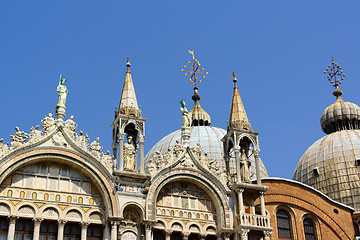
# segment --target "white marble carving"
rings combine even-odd
[[[75,141],[78,146],[82,147],[82,148],[87,150],[88,145],[90,140],[89,139],[88,135],[87,134],[85,135],[80,129],[80,133],[78,135],[76,132],[75,136],[76,135]]]
[[[35,126],[37,127],[31,127],[28,141],[30,143],[35,142],[39,140],[43,137],[42,135],[42,131],[38,129],[39,127],[39,125]]]
[[[71,116],[70,117],[70,118],[65,121],[65,129],[68,134],[74,139],[75,137],[75,132],[77,128],[77,123],[73,121],[74,117],[73,115]]]
[[[132,142],[132,137],[130,136],[127,137],[127,142],[125,142],[123,147],[124,161],[124,170],[133,171],[135,171],[136,157],[136,149]]]
[[[16,149],[17,148],[23,145],[26,141],[28,137],[26,133],[22,131],[20,131],[18,127],[15,127],[16,132],[12,135],[10,136],[12,141],[10,144],[10,150]]]
[[[0,139],[0,157],[8,153],[9,149],[8,146],[8,142],[6,145],[3,141],[3,139]]]
[[[62,146],[66,147],[67,145],[66,140],[65,140],[63,135],[60,131],[58,132],[57,133],[53,135],[52,140],[54,144],[54,145],[58,146]]]
[[[51,113],[49,113],[48,116],[45,115],[43,120],[41,120],[42,126],[45,133],[45,135],[47,135],[55,129],[55,122],[54,118],[53,118]]]
[[[106,152],[108,153],[103,153],[101,154],[101,158],[100,162],[109,170],[111,171],[116,168],[116,161],[112,155],[111,155],[109,151]]]
[[[103,147],[99,145],[101,144],[99,142],[100,138],[98,136],[95,142],[94,140],[90,145],[89,149],[90,149],[92,154],[93,154],[95,158],[99,159],[100,157],[100,152],[102,151]]]

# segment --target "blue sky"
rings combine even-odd
[[[111,138],[110,126],[114,117],[114,108],[119,102],[126,69],[126,57],[130,57],[132,74],[138,100],[146,119],[146,152],[162,137],[180,128],[181,118],[179,100],[185,99],[190,110],[192,105],[192,86],[179,70],[191,58],[188,49],[194,49],[196,56],[210,74],[199,86],[202,107],[211,115],[213,125],[224,129],[229,116],[233,87],[232,79],[228,77],[232,70],[236,72],[240,93],[253,129],[260,131],[261,157],[266,166],[270,176],[291,178],[300,157],[311,144],[324,135],[320,126],[320,116],[324,109],[336,100],[332,94],[333,88],[322,73],[333,57],[342,66],[346,77],[341,88],[344,92],[343,99],[358,104],[359,74],[360,3],[353,1],[128,1],[113,1],[0,1],[0,57],[1,95],[0,136],[8,143],[16,125],[28,133],[31,126],[39,125],[45,113],[54,112],[57,99],[56,88],[60,72],[68,79],[67,117],[74,115],[80,129],[88,134],[93,142],[98,135],[104,148],[110,150]]]

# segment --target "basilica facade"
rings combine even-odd
[[[126,64],[127,69],[121,97],[112,126],[112,152],[104,152],[98,138],[92,141],[79,128],[73,116],[66,117],[66,100],[68,92],[65,78],[60,77],[58,88],[58,99],[54,116],[50,113],[41,120],[41,126],[32,127],[28,133],[16,126],[9,145],[0,139],[0,239],[16,239],[117,240],[189,240],[306,239],[354,239],[357,224],[356,203],[337,196],[319,189],[315,180],[303,183],[311,177],[305,177],[297,170],[293,178],[300,177],[299,181],[269,178],[265,167],[260,158],[259,132],[252,128],[240,96],[236,77],[233,73],[234,88],[227,129],[222,129],[211,125],[211,116],[200,106],[200,95],[196,84],[199,64],[193,56],[192,69],[189,73],[194,84],[193,107],[189,112],[184,101],[181,102],[182,124],[178,130],[163,137],[145,156],[145,120],[139,108],[128,60]],[[324,173],[320,165],[313,166],[308,171],[319,171],[318,176]],[[357,201],[356,195],[351,199]],[[299,166],[305,165],[300,161]]]

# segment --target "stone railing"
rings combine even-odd
[[[270,227],[270,218],[269,216],[257,215],[244,213],[240,213],[240,215],[238,215],[238,224],[241,225],[249,226],[262,227]]]

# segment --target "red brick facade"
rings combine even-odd
[[[277,178],[263,179],[263,184],[270,188],[265,195],[266,209],[271,218],[271,225],[273,228],[273,233],[270,239],[284,239],[279,237],[279,229],[277,217],[278,211],[282,210],[287,213],[289,217],[290,229],[292,239],[298,240],[305,239],[304,224],[304,218],[309,220],[314,224],[315,239],[329,240],[338,239],[354,239],[354,229],[352,219],[352,215],[353,209],[330,199],[325,195],[311,187],[295,181]],[[257,206],[260,205],[259,198],[256,203]]]

